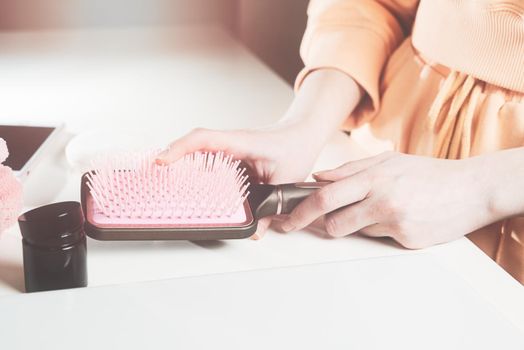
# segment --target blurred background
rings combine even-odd
[[[205,127],[213,129],[253,128],[272,124],[283,115],[293,98],[292,84],[302,65],[298,50],[306,25],[308,0],[0,0],[0,124],[43,125],[63,125],[63,130],[52,151],[46,151],[41,164],[25,184],[26,204],[32,206],[59,200],[68,200],[78,195],[78,174],[95,153],[119,150],[160,148],[196,127]],[[46,179],[46,186],[41,186],[40,179]],[[64,169],[71,171],[71,177]]]
[[[308,0],[0,0],[0,31],[21,31],[47,29],[146,26],[196,25],[209,24],[222,26],[243,43],[256,55],[281,77],[291,85],[302,64],[299,55],[299,45],[306,23],[306,11]]]

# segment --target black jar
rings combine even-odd
[[[80,203],[76,202],[60,202],[37,208],[22,214],[18,220],[23,239],[23,254],[25,285],[26,292],[31,292],[79,287],[87,287],[87,266],[86,257],[87,251],[84,227],[84,219]]]

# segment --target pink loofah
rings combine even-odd
[[[0,164],[0,233],[15,223],[17,219],[18,215],[22,208],[22,187],[19,181],[15,177],[12,171],[9,167]],[[9,155],[6,143],[1,137],[0,140],[0,163],[4,161],[7,157]]]

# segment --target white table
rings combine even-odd
[[[428,254],[369,259],[212,275],[106,287],[39,293],[30,297],[13,296],[0,299],[0,309],[10,317],[0,316],[1,344],[10,349],[79,349],[240,349],[432,349],[521,350],[524,346],[524,337],[515,327],[468,287],[465,282],[442,267]]]
[[[67,32],[23,33],[0,34],[0,122],[32,119],[66,121],[67,131],[25,185],[25,203],[29,208],[54,201],[79,199],[79,172],[71,169],[65,161],[64,148],[70,138],[79,132],[108,130],[137,136],[137,143],[160,146],[198,126],[213,128],[238,128],[260,126],[278,119],[292,99],[292,89],[219,27],[197,27],[193,28],[114,29]],[[524,333],[524,288],[501,269],[466,239],[417,252],[405,250],[388,240],[374,240],[356,236],[335,240],[322,238],[307,232],[280,234],[272,232],[259,242],[248,240],[202,243],[182,242],[110,242],[88,241],[89,287],[220,273],[305,265],[377,257],[414,254],[413,261],[427,255],[452,275],[456,276],[496,309],[502,318],[515,325]],[[20,235],[17,226],[0,236],[0,296],[19,294],[23,290],[22,257]],[[315,169],[331,167],[364,154],[363,148],[340,132],[326,147]],[[0,300],[14,302],[22,308],[40,296],[23,295]],[[67,293],[88,293],[97,289],[88,288],[83,291],[72,291]],[[0,319],[9,316],[0,311]]]

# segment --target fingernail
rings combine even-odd
[[[158,153],[155,159],[156,164],[159,165],[163,165],[167,163],[166,159],[165,158],[167,154],[167,151],[165,150],[159,153]]]
[[[250,238],[253,240],[259,240],[260,238],[258,234],[256,233],[254,233]]]
[[[327,172],[329,171],[324,170],[326,171],[319,171],[312,174],[313,177],[316,178],[320,177],[326,173]]]
[[[281,226],[282,230],[286,232],[287,232],[291,231],[295,229],[295,226],[288,222],[284,222]]]

